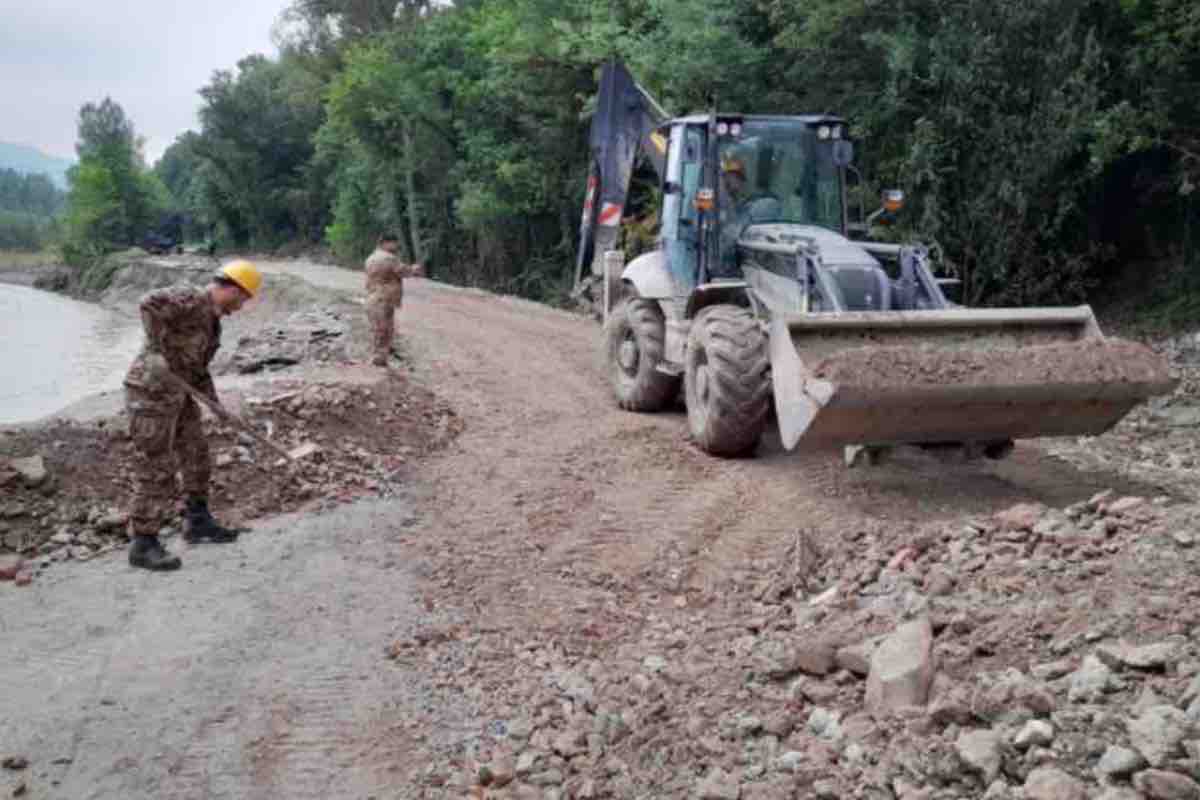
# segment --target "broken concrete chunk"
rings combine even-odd
[[[1188,776],[1175,772],[1162,770],[1150,769],[1139,773],[1133,777],[1133,786],[1150,800],[1200,800],[1200,785]]]
[[[1166,760],[1179,750],[1181,744],[1191,729],[1191,724],[1184,712],[1172,706],[1162,705],[1146,709],[1135,719],[1129,721],[1127,725],[1131,745],[1143,756],[1152,767],[1162,766]]]
[[[1025,797],[1029,800],[1087,800],[1087,792],[1085,786],[1081,781],[1069,774],[1056,768],[1043,767],[1034,770],[1030,773],[1024,785]]]
[[[30,489],[40,486],[49,476],[42,456],[36,455],[30,457],[11,459],[8,464],[19,476],[23,484]]]
[[[1169,641],[1138,646],[1132,646],[1124,643],[1106,644],[1097,648],[1095,655],[1111,669],[1129,668],[1147,670],[1162,670],[1176,659],[1177,646]]]
[[[1023,750],[1033,746],[1048,747],[1054,739],[1054,727],[1043,720],[1029,720],[1014,738],[1014,745]]]
[[[1089,655],[1084,660],[1079,669],[1071,676],[1068,696],[1071,702],[1095,702],[1101,700],[1106,693],[1114,688],[1115,680],[1111,670],[1098,658],[1094,655]]]
[[[1109,746],[1102,756],[1096,767],[1097,774],[1104,780],[1109,780],[1126,777],[1146,765],[1145,759],[1136,751],[1128,748],[1113,746]]]
[[[867,706],[870,710],[886,712],[914,706],[925,706],[934,672],[932,649],[932,628],[928,618],[922,618],[900,626],[886,638],[872,656],[866,696]]]
[[[993,730],[969,730],[960,734],[956,742],[956,751],[959,757],[967,767],[982,776],[985,784],[989,784],[998,777],[1002,763],[1001,736]]]

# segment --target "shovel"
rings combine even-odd
[[[297,459],[293,459],[290,453],[268,439],[260,433],[246,421],[228,411],[219,404],[195,388],[173,372],[167,371],[165,375],[171,383],[184,391],[215,414],[219,418],[248,434],[259,443],[270,449],[290,463],[300,463]]]

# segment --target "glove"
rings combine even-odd
[[[156,378],[162,378],[167,376],[171,372],[170,367],[165,357],[158,353],[152,352],[147,354],[143,361],[146,370],[149,375]]]

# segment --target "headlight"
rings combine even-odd
[[[843,134],[843,126],[839,125],[832,126],[831,134],[833,139],[841,139]]]
[[[729,127],[727,123],[723,122],[719,122],[717,126],[717,134],[723,136],[729,134]]]
[[[829,139],[831,134],[831,129],[829,125],[821,125],[818,129],[817,133],[819,139],[824,140]]]
[[[730,127],[730,134],[736,137],[741,135],[742,131],[742,127],[740,123],[733,123]]]

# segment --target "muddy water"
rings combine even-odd
[[[0,424],[26,422],[51,414],[92,393],[119,388],[124,371],[140,345],[141,331],[137,320],[91,305],[23,286],[0,285]]]

